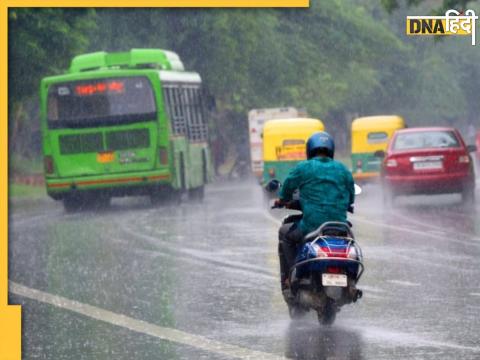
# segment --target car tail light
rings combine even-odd
[[[386,162],[386,167],[397,167],[398,165],[397,161],[394,159],[388,159]]]
[[[54,172],[54,164],[53,157],[51,156],[45,156],[44,159],[44,169],[46,174],[53,174]]]
[[[459,157],[458,162],[461,163],[467,164],[470,163],[470,159],[468,155],[463,155]]]
[[[268,172],[270,177],[273,178],[275,177],[275,169],[273,168],[269,168]]]
[[[362,161],[363,160],[357,160],[357,161],[356,165],[357,169],[361,169],[363,164]]]
[[[168,151],[166,147],[159,147],[158,152],[159,160],[160,164],[164,165],[168,164]]]

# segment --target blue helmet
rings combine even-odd
[[[335,144],[333,138],[326,132],[317,132],[309,137],[306,145],[307,159],[310,159],[316,155],[318,149],[322,148],[326,150],[326,155],[333,159],[335,150]]]

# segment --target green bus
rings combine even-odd
[[[113,196],[148,195],[153,203],[160,203],[168,199],[179,198],[181,194],[187,192],[190,198],[203,199],[204,185],[212,178],[212,167],[208,144],[208,113],[213,99],[203,90],[201,78],[198,73],[185,71],[179,56],[171,51],[156,49],[132,49],[131,51],[114,53],[98,52],[73,57],[68,73],[42,79],[40,88],[41,124],[46,188],[49,196],[62,201],[66,210],[71,211],[90,204],[108,204]]]

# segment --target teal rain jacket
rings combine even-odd
[[[348,208],[354,201],[354,182],[351,172],[341,163],[327,157],[316,157],[309,160],[300,162],[296,167],[291,170],[282,187],[280,193],[280,199],[286,201],[290,201],[295,190],[299,188],[300,194],[300,201],[303,212],[303,217],[299,224],[300,228],[305,234],[315,230],[323,223],[329,221],[346,221],[346,213]]]

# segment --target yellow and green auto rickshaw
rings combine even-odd
[[[387,146],[388,141],[396,130],[401,129],[405,127],[405,120],[399,116],[392,115],[388,116],[374,116],[357,118],[352,123],[352,137],[351,141],[352,147],[351,157],[352,165],[352,173],[356,182],[360,182],[376,178],[380,173],[381,159],[373,155],[375,152],[381,150],[385,151]]]
[[[324,130],[324,125],[321,120],[310,118],[291,118],[287,119],[280,119],[270,120],[265,123],[263,130],[263,154],[264,166],[262,183],[265,184],[272,179],[276,179],[283,183],[289,172],[298,162],[306,159],[306,143],[308,139],[313,133]]]

